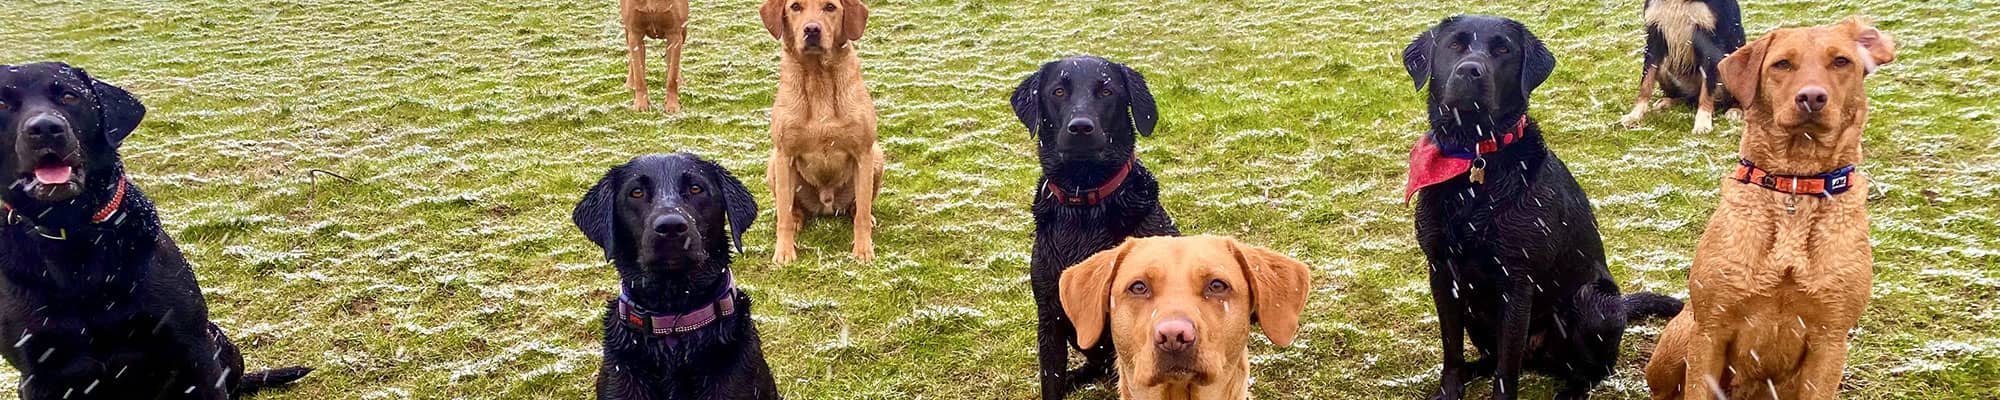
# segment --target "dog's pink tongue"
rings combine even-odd
[[[57,166],[45,166],[37,168],[34,172],[38,182],[42,184],[59,184],[68,183],[71,179],[73,168],[65,165],[59,165]]]

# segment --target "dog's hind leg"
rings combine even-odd
[[[686,44],[686,28],[675,28],[667,40],[666,56],[667,68],[666,77],[667,91],[664,98],[663,112],[668,113],[679,113],[681,108],[679,97],[681,75],[681,61],[682,51]]]
[[[626,30],[626,41],[629,58],[627,84],[628,88],[632,89],[635,98],[632,111],[644,111],[650,108],[645,80],[645,57],[644,36],[639,32],[629,27]]]

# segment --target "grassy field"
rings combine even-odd
[[[1656,114],[1634,131],[1616,126],[1635,89],[1642,42],[1639,0],[1423,2],[1233,0],[1040,1],[876,0],[861,50],[890,162],[877,216],[877,262],[850,262],[845,221],[811,224],[801,238],[801,263],[769,265],[772,219],[767,206],[739,262],[781,390],[794,399],[1026,399],[1035,393],[1033,309],[1026,273],[1031,237],[1027,206],[1036,175],[1032,142],[1005,105],[1008,91],[1042,61],[1088,52],[1128,63],[1147,74],[1163,112],[1159,133],[1141,141],[1141,156],[1162,180],[1164,203],[1185,232],[1236,235],[1312,263],[1316,285],[1300,339],[1290,349],[1254,345],[1254,393],[1264,399],[1420,398],[1436,386],[1436,326],[1401,189],[1407,149],[1423,129],[1421,104],[1397,58],[1411,36],[1448,14],[1489,13],[1521,19],[1557,52],[1558,69],[1538,93],[1533,112],[1595,202],[1612,269],[1626,289],[1684,294],[1685,269],[1737,143],[1738,126],[1719,120],[1717,134],[1690,136],[1688,111]],[[615,294],[616,275],[569,222],[569,208],[604,169],[637,154],[687,149],[720,161],[749,182],[761,182],[778,51],[749,0],[694,1],[681,116],[631,112],[615,0],[160,0],[16,0],[0,8],[0,63],[64,60],[139,94],[153,112],[123,149],[132,179],[159,203],[166,225],[195,264],[215,319],[243,346],[252,367],[303,364],[321,369],[294,389],[259,399],[573,399],[590,397],[598,362],[601,306]],[[1874,107],[1866,143],[1876,261],[1875,297],[1856,334],[1844,389],[1855,399],[2000,399],[2000,155],[2000,38],[1999,1],[1747,1],[1745,18],[1753,37],[1778,26],[1830,23],[1855,12],[1871,15],[1901,44],[1897,62],[1868,79]],[[1643,398],[1640,369],[1661,323],[1631,328],[1623,368],[1595,394],[1605,398]],[[1530,378],[1530,397],[1547,397],[1550,381]],[[1113,398],[1100,388],[1082,398]],[[750,185],[768,206],[767,188]]]

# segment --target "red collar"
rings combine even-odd
[[[1099,205],[1108,195],[1120,187],[1129,174],[1136,162],[1136,154],[1125,162],[1118,171],[1103,184],[1095,188],[1072,193],[1064,190],[1058,185],[1051,181],[1046,184],[1052,198],[1056,199],[1061,205],[1076,207]]]
[[[1746,159],[1739,162],[1739,166],[1729,177],[1743,184],[1752,184],[1770,190],[1797,195],[1809,195],[1827,197],[1843,193],[1850,189],[1855,168],[1852,164],[1823,174],[1802,176],[1790,175],[1777,175],[1757,167],[1750,161]]]
[[[90,223],[95,224],[101,224],[115,217],[126,195],[128,183],[125,179],[121,178],[116,181],[112,196],[102,209],[93,214]],[[20,222],[24,219],[17,214],[11,205],[0,201],[0,212],[6,213],[6,222],[10,224]]]
[[[1441,183],[1466,175],[1481,175],[1475,180],[1483,180],[1484,159],[1483,155],[1497,152],[1504,147],[1512,144],[1524,137],[1528,119],[1524,114],[1511,131],[1500,133],[1493,138],[1485,139],[1477,143],[1473,149],[1448,149],[1433,142],[1429,134],[1422,135],[1417,144],[1412,150],[1409,161],[1408,179],[1405,194],[1406,203],[1422,188]]]
[[[727,282],[718,299],[695,310],[679,314],[653,314],[632,303],[627,294],[621,292],[617,302],[617,317],[630,327],[651,333],[656,336],[674,336],[694,331],[708,326],[724,318],[735,314],[736,286],[732,273],[725,273],[724,278]]]

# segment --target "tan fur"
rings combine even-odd
[[[768,0],[759,11],[767,30],[783,44],[778,87],[771,115],[772,154],[767,167],[767,180],[775,199],[777,230],[773,261],[782,265],[796,259],[796,234],[807,216],[852,214],[853,244],[851,256],[865,262],[875,257],[872,241],[874,199],[879,191],[884,162],[876,131],[877,114],[861,74],[861,66],[852,42],[862,36],[868,9],[858,0]],[[803,31],[809,24],[822,29],[822,44],[817,47],[807,45]]]
[[[1659,30],[1668,48],[1658,67],[1649,67],[1643,74],[1639,93],[1632,110],[1619,121],[1628,128],[1637,126],[1649,109],[1648,103],[1657,84],[1664,82],[1669,88],[1699,88],[1693,130],[1694,134],[1707,134],[1713,131],[1712,117],[1714,110],[1714,100],[1701,70],[1693,41],[1697,30],[1714,30],[1717,23],[1715,13],[1704,2],[1684,0],[1648,0],[1648,6],[1643,16],[1645,25]]]
[[[633,111],[643,111],[651,108],[646,85],[645,49],[644,38],[663,39],[667,41],[666,52],[667,70],[665,78],[667,89],[662,110],[668,113],[678,113],[680,109],[679,97],[681,54],[686,41],[685,25],[689,18],[689,0],[620,0],[620,14],[627,40],[628,66],[627,86],[633,90],[635,99],[632,107]]]
[[[1872,275],[1872,255],[1865,204],[1869,181],[1856,173],[1850,192],[1828,198],[1790,195],[1726,179],[1721,182],[1721,200],[1701,238],[1689,276],[1690,296],[1686,310],[1668,324],[1647,368],[1647,379],[1655,399],[1776,398],[1789,399],[1833,399],[1839,388],[1848,348],[1848,332],[1856,326],[1869,298]],[[1739,152],[1746,158],[1780,175],[1816,174],[1861,161],[1860,141],[1867,114],[1862,55],[1856,44],[1868,37],[1871,60],[1884,64],[1893,59],[1893,42],[1857,17],[1835,25],[1774,31],[1730,55],[1720,65],[1731,93],[1746,105],[1745,130]],[[1794,95],[1807,86],[1825,87],[1833,100],[1817,115],[1809,115],[1793,103]],[[1833,65],[1833,57],[1849,57],[1853,63],[1843,67]],[[1796,65],[1791,71],[1772,67],[1781,59]]]
[[[1137,238],[1099,253],[1065,271],[1059,281],[1061,305],[1077,328],[1079,346],[1089,348],[1103,337],[1107,318],[1110,328],[1109,335],[1117,347],[1120,398],[1131,400],[1246,399],[1249,385],[1247,346],[1253,313],[1274,345],[1287,346],[1294,339],[1310,288],[1309,267],[1282,254],[1219,236]],[[1167,371],[1160,368],[1164,354],[1151,344],[1156,325],[1169,318],[1186,318],[1194,322],[1196,337],[1188,370]],[[1128,288],[1143,280],[1149,289],[1147,295],[1133,295]],[[1210,280],[1225,281],[1227,291],[1208,292]]]

